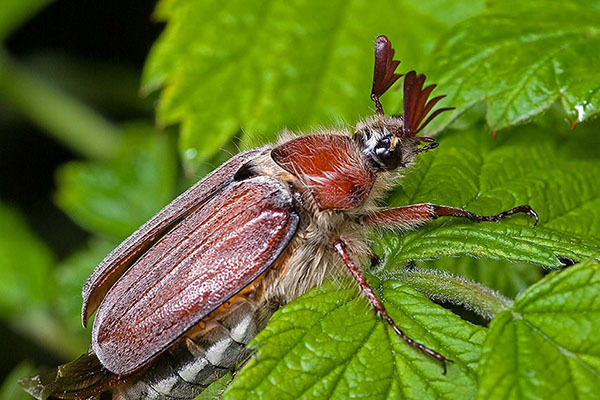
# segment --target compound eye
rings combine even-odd
[[[384,158],[387,154],[391,153],[389,149],[390,147],[391,141],[389,137],[385,137],[379,141],[375,147],[375,152],[381,159],[382,155]]]
[[[393,150],[390,149],[391,141],[390,137],[386,137],[381,139],[378,143],[375,148],[375,155],[380,165],[384,166],[388,170],[392,170],[397,168],[400,164],[402,158],[402,154],[399,145]]]

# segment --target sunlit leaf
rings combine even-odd
[[[562,265],[557,256],[581,259],[593,256],[600,251],[600,188],[600,173],[599,152],[592,156],[581,143],[580,138],[554,132],[545,132],[531,125],[518,130],[507,131],[497,139],[481,134],[481,128],[452,132],[441,139],[439,148],[426,154],[419,163],[403,180],[391,199],[392,204],[401,205],[425,202],[461,207],[482,215],[492,215],[521,204],[530,204],[539,213],[540,221],[536,227],[532,219],[521,215],[512,216],[498,223],[479,223],[457,218],[442,218],[403,235],[387,234],[377,242],[378,252],[401,268],[408,260],[465,255],[551,266]]]
[[[487,120],[491,130],[498,130],[521,122],[543,111],[557,101],[561,102],[565,112],[572,123],[579,123],[600,112],[600,38],[600,2],[593,0],[569,1],[501,1],[493,3],[489,12],[459,24],[443,40],[431,59],[431,67],[427,70],[448,96],[446,103],[458,108],[456,112],[442,116],[436,123],[443,126],[461,113],[481,101],[485,101],[487,108]]]
[[[199,2],[163,1],[159,7],[158,16],[168,22],[167,28],[151,52],[145,71],[145,88],[150,91],[164,85],[158,115],[164,124],[182,123],[180,149],[187,166],[195,168],[199,162],[208,159],[235,134],[242,131],[242,146],[250,146],[272,140],[283,128],[308,129],[320,125],[330,126],[345,121],[354,122],[361,116],[371,114],[372,106],[369,98],[373,65],[373,43],[378,34],[387,34],[395,45],[397,57],[402,60],[401,71],[417,64],[440,36],[452,24],[482,11],[483,1],[456,2],[445,0],[430,0],[421,2],[391,1],[348,2],[339,0],[323,2],[230,1],[226,2],[212,0]],[[385,101],[390,110],[397,109],[399,92],[395,92]]]
[[[357,398],[384,399],[464,399],[473,397],[475,388],[474,372],[485,330],[462,320],[450,312],[433,304],[422,295],[396,281],[389,280],[381,283],[381,294],[391,315],[407,334],[440,352],[454,361],[449,367],[447,375],[443,375],[440,364],[434,359],[424,355],[404,342],[380,319],[376,316],[364,298],[354,288],[346,289],[331,283],[313,291],[277,312],[268,326],[253,342],[258,351],[255,357],[242,371],[225,394],[224,399],[338,399]]]
[[[484,347],[479,375],[480,386],[478,396],[481,400],[510,399],[596,399],[600,390],[600,341],[597,334],[600,327],[600,265],[588,262],[569,268],[565,271],[553,273],[521,294],[515,302],[514,308],[498,315],[491,325]]]

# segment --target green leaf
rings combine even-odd
[[[536,0],[532,1],[507,1],[495,2],[488,13],[459,24],[448,36],[442,39],[440,48],[433,53],[430,74],[448,96],[445,102],[457,108],[456,112],[444,114],[437,122],[438,127],[444,126],[461,113],[483,100],[487,103],[487,120],[491,129],[495,131],[524,121],[546,109],[559,99],[571,123],[579,123],[600,112],[600,45],[600,1],[570,1],[552,2]]]
[[[52,0],[2,0],[0,3],[0,41],[2,41],[14,30],[19,27],[22,23],[33,15],[39,10],[48,4]]]
[[[228,383],[233,379],[232,373],[227,373],[227,374],[210,384],[201,394],[197,396],[194,400],[209,400],[220,399],[221,395],[227,387]]]
[[[29,228],[24,218],[14,209],[0,202],[0,220],[2,224],[0,231],[0,315],[4,324],[30,340],[60,356],[69,357],[86,349],[88,340],[85,344],[68,334],[64,324],[60,323],[55,316],[54,311],[50,306],[57,297],[63,295],[60,285],[57,289],[57,278],[54,273],[55,256],[45,243]],[[3,396],[0,391],[0,399],[19,398],[12,396]],[[77,298],[82,298],[78,292]]]
[[[597,334],[600,328],[600,265],[587,262],[550,275],[528,289],[517,298],[513,309],[502,313],[492,322],[484,346],[479,377],[480,384],[478,398],[487,400],[502,399],[596,399],[600,390],[600,341]]]
[[[78,154],[97,159],[105,159],[113,155],[118,147],[121,132],[116,126],[82,102],[56,86],[48,80],[43,79],[36,73],[29,70],[26,66],[15,60],[8,54],[0,50],[0,97],[55,139]]]
[[[480,344],[484,338],[485,329],[468,323],[441,307],[434,305],[421,294],[397,281],[387,280],[380,285],[380,294],[386,301],[386,309],[408,335],[440,352],[454,361],[444,376],[438,362],[409,346],[394,333],[391,328],[375,315],[363,296],[357,296],[357,290],[344,288],[337,284],[329,283],[312,291],[278,311],[265,329],[252,342],[258,349],[253,359],[243,368],[225,394],[223,399],[342,399],[362,397],[371,399],[406,398],[466,399],[474,397],[475,383],[474,372],[480,353]]]
[[[14,209],[0,202],[0,219],[2,226],[0,233],[0,314],[4,316],[17,315],[25,309],[33,309],[43,304],[48,298],[53,286],[50,274],[50,269],[54,261],[54,256],[44,242],[35,235],[28,226],[24,218]]]
[[[395,1],[348,2],[340,0],[323,2],[231,1],[161,1],[157,15],[168,22],[167,28],[151,52],[144,74],[144,87],[147,92],[164,86],[158,113],[163,124],[182,123],[180,150],[186,166],[193,168],[210,157],[238,132],[242,131],[242,143],[244,147],[272,141],[283,128],[310,130],[320,124],[330,126],[343,121],[354,121],[359,115],[371,114],[372,105],[369,98],[373,64],[373,42],[377,35],[387,33],[395,46],[397,56],[403,60],[402,70],[419,62],[440,35],[454,23],[481,12],[483,8],[482,0],[459,3],[447,0]],[[399,104],[399,92],[393,92],[386,101],[390,110],[398,108],[388,104]]]
[[[174,153],[167,136],[155,133],[153,129],[144,124],[128,125],[123,147],[115,160],[107,162],[72,162],[65,165],[58,171],[57,176],[59,187],[56,199],[58,205],[82,226],[94,232],[120,238],[127,236],[169,202],[174,197],[177,166]]]
[[[467,255],[550,266],[562,265],[556,255],[578,259],[591,257],[600,252],[600,224],[596,223],[600,217],[600,167],[597,151],[592,157],[577,137],[538,130],[533,124],[517,130],[508,131],[497,139],[481,135],[480,129],[448,133],[441,139],[439,148],[424,155],[417,166],[401,181],[401,187],[394,192],[391,201],[395,206],[425,202],[461,207],[478,214],[492,215],[521,204],[530,204],[540,216],[540,223],[534,228],[532,219],[519,215],[512,216],[498,223],[489,222],[479,223],[457,218],[442,218],[403,235],[387,234],[376,242],[377,252],[389,259],[387,264],[402,267],[410,260],[430,259],[445,256]]]

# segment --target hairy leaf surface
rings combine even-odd
[[[470,257],[443,257],[434,260],[418,262],[418,266],[437,269],[468,278],[475,281],[483,284],[497,291],[510,298],[514,298],[517,294],[532,284],[538,281],[542,276],[542,268],[530,264],[509,262],[504,260],[495,260],[487,258],[482,258],[478,259]]]

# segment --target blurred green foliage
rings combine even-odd
[[[66,164],[57,171],[58,190],[56,196],[56,203],[81,225],[90,231],[116,238],[126,237],[158,210],[174,197],[177,173],[176,155],[168,137],[156,135],[150,125],[137,123],[123,126],[122,148],[109,160],[101,162],[85,162],[77,161]]]
[[[435,93],[449,95],[444,104],[458,107],[436,123],[441,147],[424,155],[389,196],[390,205],[432,202],[467,208],[488,215],[521,204],[531,204],[540,214],[539,226],[519,215],[497,224],[441,219],[410,233],[378,236],[373,241],[383,263],[371,278],[394,319],[412,336],[454,360],[445,376],[438,364],[409,347],[375,317],[349,281],[330,282],[280,310],[253,343],[258,353],[240,372],[223,398],[451,398],[510,399],[591,398],[600,391],[600,341],[596,334],[600,317],[598,264],[591,261],[544,276],[544,268],[561,268],[567,258],[582,260],[600,255],[600,122],[590,119],[600,108],[598,69],[600,65],[600,2],[591,0],[510,2],[424,0],[417,3],[406,1],[303,2],[162,0],[155,15],[168,26],[149,54],[141,87],[146,94],[161,89],[157,112],[159,127],[180,124],[179,142],[153,128],[153,119],[117,124],[108,120],[96,109],[101,102],[148,111],[150,103],[132,98],[131,92],[116,89],[131,86],[119,66],[97,66],[96,90],[84,85],[86,65],[53,56],[38,58],[35,69],[0,49],[0,99],[82,157],[57,169],[55,203],[89,234],[90,240],[63,260],[26,223],[26,210],[0,202],[0,316],[7,325],[66,360],[86,350],[90,332],[80,327],[80,287],[96,264],[119,242],[194,180],[206,173],[238,149],[273,141],[282,128],[308,131],[320,126],[346,127],[372,112],[369,94],[372,69],[372,39],[386,33],[394,45],[402,73],[414,67],[440,84]],[[476,310],[496,303],[489,328],[466,321],[426,298],[399,275],[407,263],[462,275],[498,291],[513,301],[439,273],[414,286],[427,295]],[[47,2],[43,1],[0,2],[0,41]],[[14,379],[32,370],[20,365],[0,388],[2,398],[27,398],[15,388]],[[399,112],[402,93],[393,90],[382,99],[387,111]],[[441,286],[456,290],[438,295],[434,291]],[[176,146],[186,177],[179,172]],[[572,122],[580,124],[574,132],[568,129]]]
[[[3,268],[0,269],[0,313],[7,316],[12,316],[27,308],[39,306],[48,300],[52,296],[47,289],[49,282],[51,285],[51,268],[55,261],[50,249],[31,231],[18,211],[5,205],[0,204],[0,218],[3,228],[0,232],[0,252]],[[53,291],[52,284],[49,291]]]
[[[0,399],[7,400],[30,400],[31,396],[23,391],[21,387],[17,383],[18,380],[23,377],[34,373],[35,369],[31,366],[27,364],[21,364],[12,371],[10,375],[6,378],[4,382],[0,388]]]
[[[2,41],[23,22],[40,9],[52,1],[50,0],[4,0],[0,5],[0,41]]]

